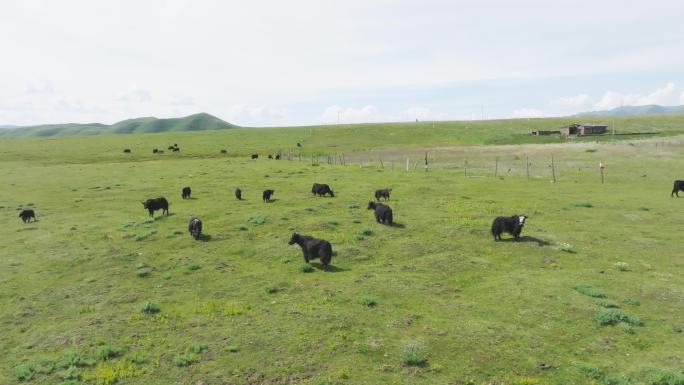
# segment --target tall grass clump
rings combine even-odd
[[[593,204],[589,201],[583,200],[579,200],[581,201],[576,201],[571,203],[571,206],[581,208],[579,207],[588,208],[592,208],[593,206]]]
[[[299,271],[303,273],[308,273],[313,271],[314,270],[312,265],[310,263],[306,262],[300,266]]]
[[[96,354],[97,358],[102,361],[105,361],[109,359],[117,357],[121,354],[121,349],[115,346],[109,345],[102,345],[97,349]]]
[[[402,364],[405,366],[423,366],[427,363],[427,359],[424,354],[424,347],[422,343],[416,342],[411,342],[406,344],[402,350],[401,357]]]
[[[607,298],[606,294],[590,285],[581,284],[577,284],[572,286],[572,288],[581,293],[591,297],[598,298]]]
[[[373,296],[368,295],[361,297],[361,304],[367,307],[373,307],[377,305],[377,301],[376,300]]]
[[[598,324],[602,326],[615,325],[621,322],[636,326],[643,326],[644,323],[638,318],[630,315],[620,309],[612,308],[604,309],[598,311],[593,314],[593,317]]]
[[[148,301],[139,305],[139,308],[140,312],[148,314],[154,314],[160,312],[160,308],[154,302]]]

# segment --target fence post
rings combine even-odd
[[[530,163],[529,162],[529,158],[526,154],[525,156],[526,162],[526,168],[527,178],[529,181],[530,177],[529,168]]]
[[[599,166],[601,178],[601,184],[604,184],[604,167],[605,167],[603,163],[601,162],[600,161]]]
[[[554,184],[556,182],[555,171],[555,167],[554,158],[553,154],[551,154],[551,158],[552,176]]]
[[[495,164],[495,171],[494,176],[496,179],[498,172],[498,157],[496,157]]]
[[[384,168],[384,165],[382,161],[381,157],[379,157],[380,165],[381,163],[381,168],[385,169]]]
[[[467,173],[468,163],[467,159],[465,159],[464,168],[464,176],[466,176],[467,178]]]

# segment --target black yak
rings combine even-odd
[[[197,240],[200,238],[202,230],[202,222],[200,219],[195,217],[190,220],[188,228],[189,232],[194,239]]]
[[[282,155],[278,154],[275,156],[275,160],[280,160],[281,156]]]
[[[328,194],[332,197],[334,197],[334,193],[327,184],[323,184],[315,183],[312,186],[311,193],[320,196],[325,196],[323,195]]]
[[[155,148],[155,150],[154,148],[152,152],[155,154],[156,154],[160,151],[159,150]]]
[[[190,199],[191,195],[191,188],[189,187],[184,187],[182,190],[182,199]]]
[[[514,215],[510,217],[496,217],[493,222],[491,228],[491,232],[494,237],[495,241],[501,240],[501,234],[505,232],[510,234],[514,236],[515,241],[518,241],[520,238],[520,234],[522,230],[526,220],[529,217],[522,215]]]
[[[386,224],[392,227],[393,221],[393,214],[392,210],[389,206],[371,201],[369,201],[367,208],[369,210],[374,210],[375,214],[376,221],[379,223]]]
[[[168,210],[169,204],[167,200],[163,197],[158,197],[160,198],[148,199],[142,203],[145,209],[149,211],[150,216],[154,216],[154,211],[161,209],[163,214],[168,214]]]
[[[31,218],[33,218],[34,222],[36,221],[34,209],[23,209],[19,214],[19,216],[22,220],[24,223],[30,222]]]
[[[270,202],[271,200],[271,196],[274,192],[274,190],[270,189],[266,189],[268,190],[264,190],[263,193],[262,197],[264,202]]]
[[[240,188],[236,188],[235,192],[235,196],[237,199],[238,200],[242,200],[242,192]]]
[[[375,199],[379,201],[381,197],[386,199],[384,200],[386,200],[390,198],[390,194],[392,190],[391,188],[388,188],[384,189],[380,189],[375,191]]]
[[[220,154],[227,154],[227,150],[225,149],[221,149],[220,152]]]
[[[268,156],[268,159],[273,159],[273,157],[270,153]]]
[[[131,153],[131,149],[126,148],[126,149],[123,150],[124,153]]]
[[[251,159],[258,159],[258,154],[252,154],[251,157]]]
[[[671,195],[672,198],[675,193],[679,198],[678,192],[680,191],[684,191],[684,180],[675,180],[674,183],[673,189]]]
[[[302,249],[304,260],[308,263],[314,259],[320,259],[324,269],[327,269],[332,257],[332,246],[328,241],[294,233],[288,243],[289,245],[298,244]]]

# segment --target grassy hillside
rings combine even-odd
[[[597,111],[581,113],[580,116],[637,116],[652,115],[675,114],[684,114],[684,106],[671,106],[649,105],[644,105],[642,106],[622,106],[606,111]]]
[[[582,145],[468,147],[470,163],[488,167],[465,172],[446,155],[460,150],[449,145],[487,142],[495,129],[484,123],[466,129],[421,125],[384,125],[281,129],[243,129],[195,133],[16,139],[0,141],[0,225],[4,230],[0,263],[0,384],[318,384],[638,384],[679,385],[683,383],[684,277],[680,237],[684,228],[683,199],[669,198],[672,179],[683,177],[684,161],[682,146],[622,145],[588,142]],[[367,162],[345,166],[269,160],[250,161],[240,154],[271,153],[302,140],[306,153],[344,151],[359,156],[433,146],[430,151],[436,159],[429,172]],[[330,271],[303,272],[301,250],[286,244],[293,230],[330,240],[336,253]],[[528,214],[522,242],[493,242],[488,228],[494,215]],[[375,188],[393,187],[391,205],[398,227],[378,225],[365,207]],[[149,218],[139,201],[165,195],[170,202],[170,215]],[[187,232],[187,221],[194,215],[203,219],[205,238],[195,242]],[[337,197],[316,198],[309,193],[312,182],[330,183]],[[176,141],[182,153],[153,156],[149,150]],[[36,210],[38,221],[24,225],[16,215],[27,206]],[[550,183],[549,152],[554,153],[557,183]],[[275,188],[274,203],[262,203],[261,190]],[[529,181],[521,164],[525,151],[533,165]],[[182,186],[193,188],[193,200],[180,199]],[[606,183],[601,185],[597,165],[605,162]],[[236,202],[232,191],[239,186],[247,200]],[[522,125],[502,128],[515,138]],[[678,122],[670,120],[664,131],[675,132]],[[499,158],[498,178],[493,176],[495,157]],[[226,157],[217,153],[223,145],[230,151]],[[122,154],[122,147],[133,147],[133,154]]]
[[[110,125],[94,123],[90,124],[62,124],[46,125],[0,130],[0,137],[47,137],[58,136],[91,135],[120,134],[172,132],[211,130],[218,130],[235,127],[235,126],[209,114],[201,113],[181,118],[160,119],[149,117],[126,120]]]

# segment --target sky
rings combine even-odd
[[[31,125],[51,123],[110,123],[139,116],[174,117],[206,112],[242,126],[276,126],[390,121],[520,118],[570,115],[579,112],[642,104],[684,105],[684,2],[677,0],[543,0],[254,0],[250,1],[214,0],[1,0],[0,5],[0,125]]]

